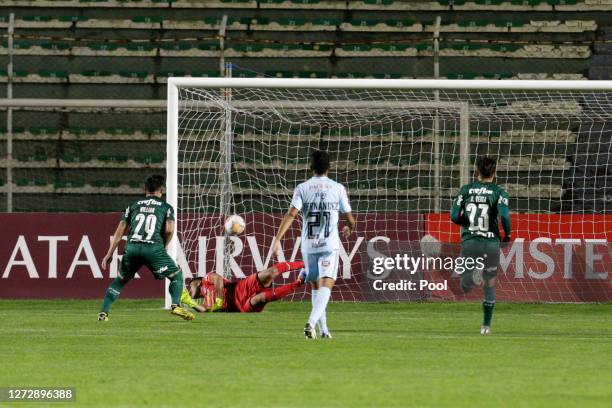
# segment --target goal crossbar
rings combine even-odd
[[[276,88],[325,89],[383,89],[440,90],[524,90],[543,91],[547,90],[566,91],[612,91],[612,81],[560,80],[459,80],[437,79],[312,79],[290,78],[215,78],[173,77],[168,79],[168,87],[228,88]]]

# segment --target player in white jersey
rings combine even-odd
[[[345,187],[327,177],[330,166],[330,161],[328,153],[324,151],[316,151],[312,153],[310,166],[314,174],[312,178],[296,187],[289,210],[283,219],[273,243],[272,253],[278,256],[281,251],[281,240],[300,210],[303,216],[303,223],[301,241],[301,249],[307,274],[306,280],[312,283],[312,310],[304,330],[306,338],[316,338],[316,332],[315,328],[318,323],[321,338],[332,338],[326,323],[326,308],[338,273],[340,241],[338,229],[339,213],[344,213],[346,220],[346,224],[343,228],[343,234],[346,238],[354,231],[356,223],[351,213],[351,209]]]

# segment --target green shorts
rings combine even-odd
[[[132,279],[136,273],[142,266],[146,266],[152,273],[156,279],[162,279],[180,270],[174,261],[169,255],[163,245],[156,244],[136,243],[128,243],[121,261],[119,272],[121,277],[126,280]]]
[[[483,258],[482,263],[484,264],[483,273],[483,279],[489,279],[495,277],[497,274],[500,261],[500,241],[472,239],[462,242],[462,247],[461,256],[465,258],[468,257],[476,259],[477,258]],[[466,270],[466,272],[473,272],[474,267],[470,270]]]

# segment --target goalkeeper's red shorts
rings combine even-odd
[[[250,299],[254,296],[264,291],[266,288],[262,286],[257,277],[257,272],[239,281],[234,285],[233,289],[234,290],[227,294],[226,303],[227,301],[227,311],[234,312],[248,313],[249,312],[259,312],[263,311],[265,305],[254,308],[250,305]]]

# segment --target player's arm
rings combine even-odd
[[[127,222],[123,218],[119,223],[114,234],[108,250],[101,263],[102,270],[105,270],[112,255],[118,246],[122,239],[129,226]]]
[[[171,241],[175,231],[175,221],[173,220],[166,220],[165,224],[163,237],[164,239],[164,244],[166,248],[167,249],[170,242]]]
[[[292,206],[289,210],[284,216],[278,231],[274,239],[272,247],[272,254],[278,256],[281,251],[281,242],[284,236],[298,214],[299,210]]]
[[[509,242],[511,239],[511,221],[510,217],[508,204],[509,200],[507,192],[503,191],[500,196],[498,202],[498,211],[500,216],[502,227],[504,231],[504,236],[502,240],[504,242]]]
[[[284,216],[281,222],[281,224],[273,241],[271,251],[272,255],[279,257],[282,249],[281,242],[285,234],[292,224],[299,212],[302,208],[303,202],[300,187],[298,185],[294,191],[292,199],[289,210]]]
[[[350,236],[354,231],[356,227],[356,222],[355,217],[351,214],[353,213],[349,212],[345,214],[346,225],[343,228],[342,233],[343,231],[343,236],[346,237]]]
[[[352,209],[348,199],[348,195],[344,186],[340,184],[341,190],[339,208],[340,212],[344,214],[346,223],[342,230],[344,238],[350,236],[354,231],[356,227],[356,222],[355,218],[352,214]]]
[[[215,303],[209,311],[214,312],[221,310],[223,306],[223,297],[224,281],[223,277],[218,274],[213,272],[214,273],[209,273],[205,278],[214,285],[215,289],[215,294],[216,296]]]
[[[464,187],[459,192],[457,198],[453,202],[451,210],[451,221],[456,224],[465,227],[469,227],[469,220],[465,217],[464,210]]]
[[[164,244],[165,248],[167,249],[174,234],[175,230],[175,222],[174,209],[169,205],[166,214],[163,234]]]

